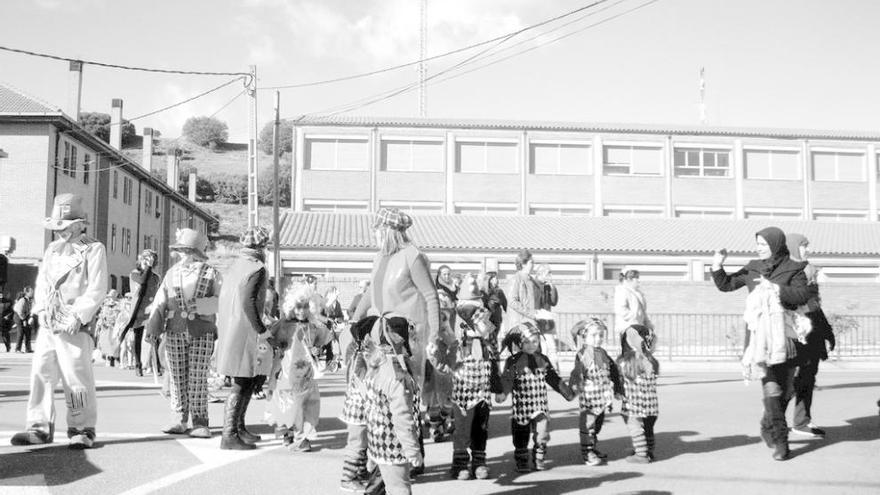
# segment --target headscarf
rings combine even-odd
[[[791,259],[801,262],[805,261],[801,256],[799,247],[809,245],[809,240],[804,235],[796,233],[790,233],[786,235],[786,244]]]
[[[786,245],[786,237],[783,231],[776,227],[768,227],[757,232],[755,236],[761,236],[767,243],[771,251],[771,255],[768,259],[760,260],[761,265],[759,270],[761,274],[766,277],[770,275],[779,265],[789,257],[789,251]]]

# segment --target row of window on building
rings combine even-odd
[[[63,144],[62,162],[60,166],[61,173],[76,180],[79,167],[78,164],[78,147],[71,143],[66,141]],[[81,176],[84,185],[90,184],[90,177],[92,170],[92,153],[83,153],[82,170]]]
[[[538,175],[593,175],[595,168],[591,143],[531,141],[529,145],[528,172]],[[369,142],[365,139],[337,138],[309,138],[305,140],[304,168],[312,170],[332,170],[369,171]],[[382,140],[381,144],[380,170],[402,172],[442,172],[446,170],[444,141],[410,140]],[[455,146],[455,171],[462,173],[514,174],[519,172],[519,146],[517,142],[457,142]],[[664,176],[664,149],[662,145],[605,144],[602,151],[602,174],[607,175],[640,176]],[[675,145],[673,152],[673,172],[676,177],[700,177],[733,178],[731,148]],[[801,180],[803,175],[799,149],[749,149],[743,151],[744,179]],[[867,180],[869,166],[865,153],[857,150],[839,151],[811,151],[811,180],[863,182]],[[880,176],[874,160],[870,169]]]

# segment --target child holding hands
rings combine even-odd
[[[643,325],[634,324],[627,328],[622,336],[623,353],[618,357],[617,362],[624,380],[625,396],[623,402],[622,413],[632,438],[634,453],[625,459],[629,462],[638,463],[649,463],[653,461],[655,444],[654,429],[659,410],[657,391],[657,377],[659,373],[659,364],[653,356],[653,351],[656,339],[653,329]]]

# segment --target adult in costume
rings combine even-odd
[[[188,228],[177,230],[176,241],[169,249],[180,258],[168,271],[158,289],[145,330],[145,337],[155,342],[164,331],[166,365],[170,373],[169,390],[173,421],[163,432],[170,434],[181,434],[189,432],[190,437],[211,438],[211,433],[208,427],[207,391],[207,374],[216,336],[216,317],[220,284],[219,273],[207,263],[204,252],[208,241],[204,234]],[[192,420],[192,430],[187,429],[190,416]]]
[[[136,371],[137,376],[143,376],[142,349],[142,343],[145,323],[147,318],[147,308],[153,303],[161,281],[160,276],[153,270],[158,258],[156,251],[150,249],[146,249],[138,255],[137,266],[130,273],[131,288],[134,295],[131,316],[119,340],[123,340],[130,329],[134,335],[134,351]],[[157,352],[154,347],[149,353]]]
[[[91,448],[94,442],[97,417],[96,390],[91,360],[94,347],[91,325],[107,291],[108,279],[106,252],[104,244],[84,234],[86,215],[80,196],[62,193],[55,198],[51,216],[44,221],[44,227],[55,232],[59,238],[48,245],[37,275],[34,305],[31,312],[39,318],[41,330],[37,338],[32,364],[30,393],[27,409],[27,430],[14,435],[11,440],[13,445],[29,445],[53,442],[55,417],[54,400],[54,389],[60,374],[66,398],[68,434],[71,449]]]
[[[246,450],[255,448],[254,443],[261,438],[249,432],[245,426],[245,415],[253,393],[256,376],[266,374],[258,362],[259,336],[267,331],[261,317],[264,309],[268,276],[264,263],[264,249],[269,239],[268,231],[261,227],[254,227],[246,231],[240,239],[243,247],[239,256],[225,274],[223,287],[220,293],[217,352],[216,361],[218,374],[232,377],[232,389],[226,401],[221,445],[221,449]]]

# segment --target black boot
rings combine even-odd
[[[224,418],[224,423],[220,448],[224,450],[247,450],[256,449],[255,445],[244,442],[239,436],[238,427],[238,419],[242,406],[242,398],[240,394],[231,394],[228,397],[225,405]]]
[[[788,431],[785,414],[784,402],[780,396],[773,396],[764,398],[765,416],[762,422],[762,437],[766,438],[768,436],[772,443],[773,452],[772,457],[776,460],[786,460],[790,454],[788,443]]]
[[[253,394],[249,393],[242,394],[241,399],[242,404],[237,419],[237,425],[238,435],[244,442],[252,444],[261,441],[261,437],[248,431],[245,425],[245,418],[248,407]]]

